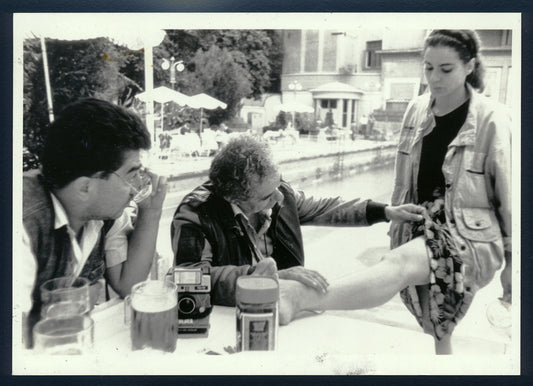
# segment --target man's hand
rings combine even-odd
[[[272,276],[278,279],[278,273],[276,261],[272,257],[268,257],[263,259],[251,268],[251,275],[260,276]]]
[[[327,288],[329,284],[326,278],[316,271],[310,270],[305,268],[301,266],[297,266],[286,269],[278,271],[279,278],[281,279],[298,281],[320,292],[325,293],[327,292]]]
[[[385,215],[388,220],[405,222],[403,221],[418,222],[423,220],[423,215],[425,208],[421,206],[413,204],[403,204],[405,205],[393,206],[385,206]]]
[[[168,189],[166,177],[157,175],[147,169],[146,172],[151,178],[152,190],[151,194],[145,199],[138,204],[139,209],[150,209],[161,210],[163,205],[164,200]]]

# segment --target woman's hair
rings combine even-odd
[[[145,149],[149,149],[151,145],[150,136],[144,124],[136,114],[124,108],[102,100],[91,98],[86,98],[73,103],[67,106],[48,127],[44,137],[44,146],[41,154],[42,172],[47,182],[54,188],[61,188],[77,178],[83,176],[90,176],[97,172],[104,172],[104,177],[122,166],[127,151]]]
[[[210,167],[209,178],[213,184],[213,188],[216,194],[229,199],[240,200],[247,200],[252,194],[252,187],[266,177],[270,176],[278,170],[276,165],[273,160],[269,145],[263,141],[247,135],[243,135],[229,141],[214,158]]]
[[[469,62],[473,57],[475,60],[475,65],[472,73],[467,76],[466,81],[475,89],[482,91],[485,87],[483,79],[484,75],[484,68],[481,60],[480,49],[480,39],[476,32],[472,30],[433,30],[426,39],[424,49],[425,50],[429,47],[443,46],[453,48],[458,54],[460,59],[465,63]]]

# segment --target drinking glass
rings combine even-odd
[[[94,340],[94,322],[89,316],[79,315],[72,315],[68,316],[54,317],[40,320],[34,327],[33,331],[34,343],[34,348],[37,353],[52,355],[78,355],[88,353],[93,348]]]
[[[144,168],[140,168],[137,174],[135,181],[129,182],[128,183],[135,188],[136,193],[132,199],[134,202],[139,203],[148,197],[152,192],[152,187],[151,178]]]
[[[149,280],[137,284],[133,286],[129,301],[131,309],[130,329],[131,333],[132,349],[135,350],[147,348],[151,348],[173,353],[176,347],[177,333],[177,287],[175,283],[168,281]]]
[[[498,334],[507,338],[511,339],[512,316],[511,311],[511,304],[500,298],[488,305],[486,312],[487,318],[491,326]]]
[[[82,315],[88,313],[91,309],[89,285],[88,279],[80,277],[76,278],[70,276],[66,276],[49,280],[43,283],[40,288],[42,305],[41,312],[41,317],[43,318],[74,315]]]
[[[511,344],[512,336],[512,305],[499,297],[497,300],[493,302],[487,307],[486,314],[488,320],[493,330],[504,339],[504,354],[507,353]]]

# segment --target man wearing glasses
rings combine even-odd
[[[150,135],[139,117],[123,108],[98,99],[85,99],[67,106],[46,131],[40,169],[26,172],[23,178],[23,254],[15,259],[15,268],[19,268],[16,282],[21,300],[19,306],[26,315],[24,324],[26,339],[31,340],[31,328],[39,319],[41,303],[39,286],[47,280],[62,276],[85,277],[91,282],[91,299],[95,301],[100,289],[99,283],[104,276],[111,288],[121,296],[127,295],[131,290],[132,285],[146,279],[154,256],[160,217],[167,188],[165,179],[143,169],[140,160],[140,151],[150,149]],[[136,217],[130,211],[132,200],[137,204]]]

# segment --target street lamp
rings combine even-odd
[[[174,57],[170,57],[170,61],[164,58],[161,67],[164,70],[169,70],[170,68],[170,78],[171,88],[175,90],[176,78],[176,71],[178,72],[182,72],[185,68],[182,60],[177,61],[176,62]]]
[[[302,86],[296,79],[288,84],[288,88],[292,91],[294,92],[293,102],[296,103],[296,92],[302,90]],[[294,130],[295,128],[295,111],[293,111],[292,114],[292,124]]]

